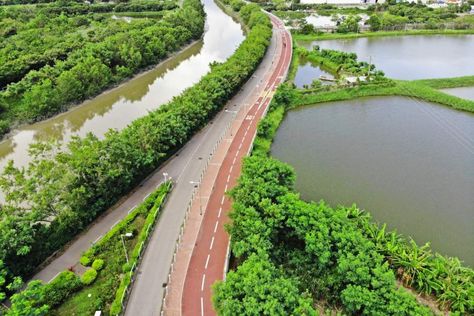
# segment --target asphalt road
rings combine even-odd
[[[274,32],[278,47],[273,57],[275,66],[270,77],[264,81],[265,86],[261,87],[263,97],[258,98],[251,106],[246,117],[235,134],[221,166],[215,181],[211,186],[215,187],[210,196],[204,212],[204,218],[202,222],[194,244],[192,256],[186,271],[174,271],[172,277],[177,273],[181,273],[185,275],[181,306],[180,315],[215,315],[211,300],[211,287],[216,281],[224,279],[226,270],[229,242],[229,237],[224,228],[225,223],[229,220],[227,215],[232,203],[226,195],[226,191],[230,190],[236,183],[241,171],[242,158],[250,151],[257,128],[257,124],[264,115],[272,98],[274,91],[286,75],[288,67],[291,61],[291,37],[279,20],[272,16],[274,27]]]
[[[180,155],[185,160],[178,164],[174,160],[162,171],[158,171],[156,176],[159,178],[162,172],[168,172],[176,181],[174,189],[169,198],[146,250],[142,261],[138,268],[137,274],[127,306],[125,314],[130,316],[143,315],[160,315],[162,300],[164,292],[163,284],[167,282],[168,275],[174,252],[175,244],[180,232],[180,228],[185,216],[188,205],[192,197],[194,186],[191,182],[198,182],[201,174],[209,157],[218,141],[225,132],[229,123],[237,118],[235,112],[246,106],[250,96],[258,93],[257,89],[263,80],[268,75],[268,71],[272,64],[276,46],[274,37],[266,55],[257,70],[252,77],[243,87],[239,93],[230,100],[226,106],[227,111],[221,111],[213,121],[208,126],[192,139]]]

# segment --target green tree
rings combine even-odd
[[[381,21],[380,17],[376,14],[372,14],[368,20],[367,19],[367,23],[370,27],[371,31],[376,31],[380,30],[381,26]]]
[[[339,33],[359,32],[359,22],[361,19],[359,16],[355,15],[350,15],[346,17],[345,17],[342,22],[338,25],[336,31]]]
[[[7,311],[6,316],[40,316],[47,315],[49,309],[49,305],[37,304],[44,299],[44,287],[41,281],[33,281],[28,284],[26,289],[16,294],[11,297],[11,308]]]
[[[213,287],[213,305],[219,315],[299,315],[318,315],[313,308],[311,299],[306,295],[299,292],[298,287],[298,283],[295,279],[286,277],[265,258],[261,258],[256,255],[252,255],[245,263],[238,267],[237,271],[232,271],[227,274],[225,282],[218,282]]]

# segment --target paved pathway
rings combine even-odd
[[[226,110],[222,111],[214,121],[202,133],[195,154],[190,151],[179,155],[189,157],[188,163],[182,166],[180,177],[173,176],[177,182],[174,189],[169,198],[146,250],[142,262],[138,268],[137,276],[126,308],[125,315],[160,315],[162,301],[167,284],[171,265],[174,260],[174,254],[177,241],[181,233],[181,226],[184,221],[191,200],[197,197],[195,186],[201,183],[201,176],[204,170],[217,173],[219,166],[211,163],[211,159],[215,156],[225,157],[225,153],[219,145],[226,144],[230,145],[229,139],[237,131],[236,124],[243,120],[243,114],[249,109],[248,102],[259,96],[261,84],[269,75],[269,70],[272,66],[272,57],[275,53],[276,47],[274,41],[270,46],[264,59],[252,77],[244,86],[239,93],[230,100],[226,106]],[[199,202],[202,210],[205,206],[209,194],[199,194]],[[233,128],[228,124],[234,122]]]
[[[214,315],[211,300],[211,285],[216,281],[225,277],[227,265],[229,238],[224,229],[224,224],[228,221],[227,214],[232,205],[224,193],[234,186],[241,170],[241,160],[250,151],[259,121],[265,113],[273,95],[273,92],[286,74],[291,58],[291,37],[279,20],[272,16],[272,21],[274,25],[273,48],[269,52],[272,56],[272,65],[264,78],[263,85],[257,88],[258,94],[250,96],[252,106],[245,109],[241,120],[234,122],[234,133],[228,136],[227,141],[218,146],[218,153],[211,161],[212,167],[204,175],[202,183],[194,199],[173,267],[163,310],[165,315]]]

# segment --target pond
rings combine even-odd
[[[415,36],[403,36],[360,38],[339,40],[331,40],[307,42],[297,42],[308,49],[317,44],[322,48],[339,50],[356,53],[360,60],[371,61],[389,77],[397,79],[418,79],[452,77],[474,74],[474,35],[432,35],[426,36],[419,35]]]
[[[419,244],[430,242],[434,250],[446,255],[457,256],[469,265],[474,267],[474,115],[445,107],[401,97],[376,97],[324,104],[290,111],[279,128],[272,147],[272,155],[290,164],[295,168],[297,176],[296,186],[304,199],[318,201],[322,198],[334,206],[340,204],[349,206],[355,203],[361,208],[369,211],[377,222],[387,223],[388,227],[413,238]]]
[[[454,95],[458,97],[474,101],[474,87],[460,87],[458,88],[442,89],[443,92]]]
[[[320,68],[320,66],[304,59],[300,59],[300,63],[297,70],[294,80],[294,84],[299,88],[303,88],[304,85],[311,85],[314,79],[318,79],[322,76],[332,79],[334,76]],[[324,85],[332,84],[334,82],[321,80],[321,83]]]
[[[120,130],[136,119],[159,107],[181,93],[185,89],[198,82],[201,77],[209,71],[209,64],[214,61],[223,62],[230,56],[244,39],[244,35],[241,25],[227,15],[211,0],[203,0],[206,13],[206,29],[203,39],[150,71],[144,73],[128,81],[115,89],[106,92],[73,108],[69,111],[45,121],[34,124],[24,126],[14,131],[13,135],[0,143],[0,170],[4,167],[9,160],[13,160],[16,166],[26,165],[30,160],[28,152],[29,145],[40,140],[57,139],[67,142],[74,136],[84,136],[89,132],[101,137],[111,128]]]

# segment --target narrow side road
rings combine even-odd
[[[241,159],[249,153],[256,133],[258,123],[265,114],[273,95],[274,91],[286,75],[291,59],[292,50],[291,45],[291,37],[277,17],[271,16],[274,27],[274,34],[273,39],[276,50],[270,51],[272,55],[272,65],[269,73],[258,90],[260,92],[252,102],[244,117],[237,127],[234,134],[229,137],[229,143],[222,145],[226,150],[222,158],[216,162],[220,166],[215,174],[205,174],[203,180],[199,195],[205,195],[207,202],[203,205],[201,199],[198,195],[199,207],[192,208],[190,217],[191,223],[187,225],[183,237],[183,241],[177,254],[177,259],[170,277],[171,281],[169,295],[165,298],[164,315],[215,315],[211,301],[211,285],[216,281],[225,278],[229,248],[229,237],[224,229],[224,225],[228,220],[227,214],[231,207],[231,202],[224,194],[234,186],[241,171]],[[215,181],[208,181],[207,178],[213,178]]]

